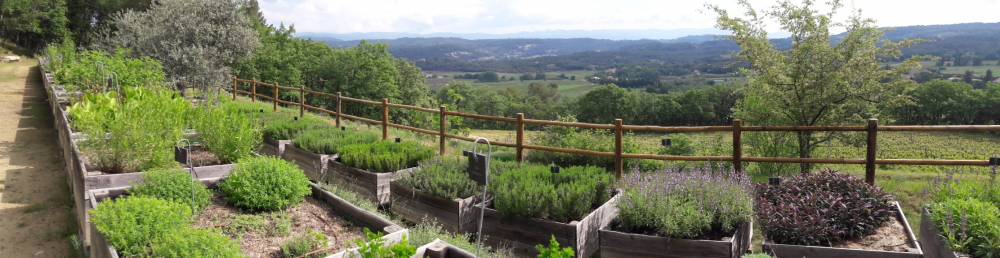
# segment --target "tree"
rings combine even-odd
[[[974,73],[972,71],[966,70],[963,76],[963,82],[967,83],[968,84],[973,84]]]
[[[988,68],[983,78],[984,82],[989,83],[996,79],[993,74],[992,70]]]
[[[171,1],[157,1],[146,11],[130,10],[114,15],[100,42],[102,47],[106,49],[125,47],[139,55],[152,57],[162,62],[172,80],[189,82],[204,89],[203,93],[211,93],[210,87],[222,86],[230,74],[230,68],[244,58],[250,56],[259,44],[257,35],[247,18],[241,10],[246,2],[238,0],[203,1],[199,0],[173,0]]]
[[[4,38],[12,39],[15,43],[32,50],[36,50],[51,42],[58,42],[69,36],[67,13],[67,6],[65,0],[5,0],[0,2],[0,32]]]
[[[536,73],[534,77],[535,80],[546,80],[546,77],[545,73],[541,72],[537,73]]]
[[[820,12],[812,0],[804,0],[800,5],[786,0],[775,5],[772,10],[756,10],[745,0],[741,0],[745,18],[730,15],[728,11],[716,6],[710,7],[718,14],[717,27],[732,32],[731,38],[740,46],[739,56],[749,62],[750,67],[743,70],[748,80],[743,99],[736,107],[735,116],[751,123],[776,123],[799,126],[856,124],[867,118],[879,117],[879,103],[898,101],[898,92],[910,82],[901,79],[900,75],[918,66],[915,61],[909,60],[894,68],[884,69],[879,60],[899,58],[901,49],[915,43],[911,41],[882,41],[882,33],[871,19],[862,18],[859,10],[843,23],[835,23],[832,18],[843,5],[837,0],[829,1],[829,12]],[[797,132],[798,157],[808,159],[817,144],[833,139],[831,133]],[[773,21],[791,34],[791,48],[783,51],[772,45],[765,25]],[[832,41],[830,30],[841,26],[846,32],[839,41]],[[802,164],[800,168],[804,173],[811,168],[808,164]]]

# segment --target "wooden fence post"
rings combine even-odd
[[[873,118],[868,120],[867,127],[867,148],[865,168],[866,168],[866,173],[865,180],[868,184],[873,185],[875,184],[875,179],[876,167],[875,163],[877,151],[877,142],[878,120]]]
[[[517,120],[516,125],[516,159],[519,164],[523,162],[524,158],[523,147],[524,143],[523,139],[524,139],[524,113],[517,113],[516,116]]]
[[[733,119],[733,128],[732,132],[733,134],[732,138],[733,142],[733,168],[736,173],[743,173],[742,154],[742,144],[741,140],[742,128],[742,120],[738,119]]]
[[[237,97],[237,87],[238,81],[237,77],[233,76],[233,81],[232,96],[232,100],[234,100],[235,101]]]
[[[445,105],[440,105],[439,108],[439,151],[440,155],[444,155],[446,151],[446,142],[447,124],[447,120],[446,116],[447,108]]]
[[[388,127],[389,113],[388,100],[387,98],[383,98],[382,103],[382,139],[387,141],[388,137]]]
[[[622,143],[623,133],[623,119],[614,119],[615,141],[615,171],[616,179],[620,179],[624,168],[623,167],[622,149],[623,149]]]
[[[300,113],[298,117],[303,118],[304,114],[305,104],[304,99],[305,101],[305,95],[304,85],[300,85],[299,94],[299,109]]]
[[[251,87],[251,102],[254,103],[255,103],[257,98],[256,89],[257,84],[256,80],[252,80]]]
[[[274,92],[272,101],[273,103],[273,111],[277,111],[279,95],[280,86],[276,81],[273,86]]]
[[[341,119],[343,113],[342,112],[342,93],[338,91],[336,95],[336,115],[337,113],[336,120],[336,124],[337,128],[342,126]]]

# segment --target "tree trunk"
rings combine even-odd
[[[799,158],[810,158],[811,156],[812,144],[811,146],[812,135],[812,131],[798,131],[799,154]],[[809,172],[811,168],[811,163],[800,163],[800,172],[804,174]]]

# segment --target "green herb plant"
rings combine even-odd
[[[406,142],[398,143],[387,141],[378,141],[378,142],[367,144],[357,144],[345,146],[340,149],[339,157],[345,165],[377,173],[392,172],[417,166],[420,161],[428,159],[434,156],[435,152],[430,148],[414,142]]]
[[[152,242],[151,247],[152,257],[175,258],[203,257],[236,258],[244,257],[241,251],[239,244],[218,232],[206,229],[196,229],[188,227],[170,231]]]
[[[192,218],[192,212],[186,204],[147,197],[127,197],[122,199],[100,202],[96,208],[90,212],[91,221],[108,242],[117,249],[119,253],[126,257],[140,257],[148,254],[150,244],[172,230],[189,226]]]
[[[187,171],[180,169],[158,169],[147,172],[143,174],[143,182],[135,186],[130,192],[134,196],[150,197],[182,203],[187,205],[192,208],[195,212],[199,212],[205,208],[210,202],[212,194],[205,185],[193,178]]]
[[[405,258],[410,257],[416,253],[416,247],[410,245],[406,237],[404,236],[401,242],[387,246],[389,247],[384,246],[385,242],[382,238],[383,234],[381,233],[372,233],[369,229],[364,228],[365,239],[357,240],[356,243],[358,253],[361,258]]]
[[[489,189],[490,194],[494,196],[494,206],[502,215],[513,217],[548,219],[563,222],[580,219],[592,209],[606,202],[611,197],[611,188],[614,181],[613,176],[599,167],[574,167],[562,168],[559,173],[551,173],[549,167],[537,165],[523,165],[519,168],[510,170],[493,177]]]
[[[535,247],[539,253],[537,257],[542,258],[574,258],[575,254],[573,249],[569,247],[560,248],[560,244],[556,240],[554,236],[550,236],[549,246],[544,246],[540,244]]]
[[[314,127],[316,128],[305,129],[295,136],[292,141],[295,146],[304,150],[319,154],[338,154],[342,152],[341,149],[350,145],[374,143],[378,141],[379,136],[373,133],[360,131],[345,131],[328,127]]]
[[[262,133],[260,125],[252,115],[239,112],[239,109],[224,104],[217,106],[205,106],[198,109],[193,121],[194,128],[198,133],[200,139],[208,150],[213,153],[224,163],[235,162],[242,158],[252,156],[254,151],[262,144]]]
[[[328,241],[326,236],[321,233],[311,230],[308,231],[300,235],[298,235],[288,240],[281,245],[282,256],[286,258],[307,257],[314,258],[323,257],[323,254],[319,253],[307,256],[303,256],[313,251],[328,247]]]
[[[281,210],[296,205],[304,200],[311,192],[310,184],[303,171],[293,164],[281,159],[272,157],[252,157],[240,160],[235,166],[230,176],[219,185],[219,190],[224,193],[227,202],[239,208],[255,211],[272,211]]]

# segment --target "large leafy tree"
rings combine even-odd
[[[47,43],[59,41],[69,36],[68,21],[66,16],[67,8],[65,0],[2,0],[0,4],[0,32],[4,38],[12,39],[15,43],[33,50],[41,48]]]
[[[770,123],[802,126],[859,124],[863,119],[879,117],[879,107],[884,103],[896,101],[897,92],[911,82],[901,79],[901,74],[915,68],[917,62],[910,60],[897,67],[883,67],[882,62],[899,58],[901,49],[913,43],[912,41],[893,42],[881,39],[883,34],[871,19],[862,18],[858,10],[844,22],[834,22],[834,16],[842,6],[839,0],[829,2],[829,11],[824,12],[811,0],[803,0],[800,4],[782,0],[769,10],[756,10],[745,0],[740,0],[744,12],[742,16],[731,15],[726,9],[711,7],[717,14],[717,27],[732,32],[732,38],[740,47],[739,56],[749,62],[749,68],[743,70],[748,80],[744,100],[735,107],[737,117],[752,123]],[[830,133],[798,132],[797,137],[799,158],[808,158],[819,143],[832,139]],[[769,39],[766,25],[770,22],[780,25],[780,29],[791,34],[791,48],[783,51],[774,46]],[[845,29],[842,36],[833,37],[830,30]],[[810,168],[804,163],[800,168],[804,172]]]
[[[152,57],[163,63],[171,79],[190,83],[203,89],[205,93],[214,92],[208,89],[225,84],[230,74],[230,68],[241,60],[248,57],[259,44],[257,35],[244,11],[245,1],[239,0],[217,0],[213,1],[191,0],[173,0],[169,1],[157,1],[145,11],[130,10],[115,14],[109,23],[109,29],[101,40],[101,46],[107,49],[122,47],[130,49],[139,55]]]

